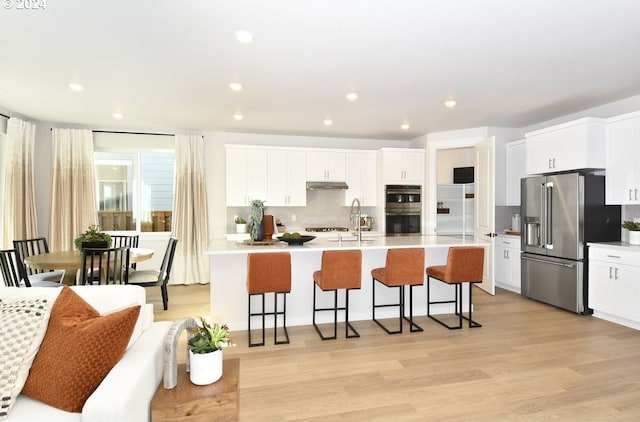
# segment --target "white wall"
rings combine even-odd
[[[473,167],[475,162],[474,148],[453,148],[451,149],[441,150],[437,151],[437,184],[453,184],[453,169],[459,167]]]

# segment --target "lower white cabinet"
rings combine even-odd
[[[516,236],[499,235],[496,238],[494,260],[495,258],[495,265],[494,270],[496,286],[518,293],[521,293],[521,271],[520,248],[520,238]]]
[[[589,301],[588,306],[594,310],[594,316],[640,330],[640,247],[607,247],[607,245],[596,245],[592,244],[589,248]]]

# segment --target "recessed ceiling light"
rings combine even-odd
[[[454,100],[448,100],[444,102],[444,105],[449,108],[452,108],[456,106],[456,101]]]
[[[233,117],[235,120],[239,121],[243,119],[243,115],[241,114],[234,114]]]
[[[410,126],[408,123],[405,123],[401,124],[401,129],[406,130],[407,130],[411,127]]]
[[[358,98],[358,94],[354,92],[350,92],[346,94],[346,98],[350,101],[356,101]]]
[[[322,121],[325,126],[331,126],[333,123],[334,122],[330,119],[326,119]]]
[[[113,116],[113,118],[117,119],[121,119],[123,118],[123,114],[122,114],[118,112],[114,112],[112,116]]]
[[[242,90],[242,84],[241,84],[237,82],[231,82],[233,83],[229,83],[229,86],[232,91],[236,91],[237,92]]]
[[[254,34],[249,31],[245,30],[239,30],[234,33],[238,42],[247,44],[253,42],[254,38]]]
[[[83,90],[83,86],[79,84],[75,83],[70,83],[69,86],[70,89],[74,91],[79,92]]]

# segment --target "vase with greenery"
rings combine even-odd
[[[632,221],[623,221],[622,228],[629,230],[629,244],[636,245],[640,245],[640,222]]]
[[[228,326],[216,323],[212,325],[209,321],[201,317],[196,320],[196,326],[190,330],[190,335],[188,340],[189,356],[189,363],[190,379],[193,384],[200,385],[207,385],[217,381],[222,375],[222,348],[231,345],[228,335]]]
[[[100,232],[98,225],[92,225],[82,234],[74,239],[74,244],[81,252],[84,247],[107,248],[111,246],[111,242],[112,240],[110,235],[104,232]]]
[[[260,241],[264,240],[265,234],[263,218],[264,218],[264,200],[255,199],[250,201],[249,206],[250,235],[253,241]]]
[[[234,221],[236,225],[236,232],[239,233],[246,233],[247,229],[247,226],[246,221],[243,217],[237,216],[236,217]]]

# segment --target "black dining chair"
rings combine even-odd
[[[79,284],[84,285],[123,284],[128,284],[130,255],[128,246],[118,248],[84,248],[83,251],[81,273]]]
[[[0,270],[5,286],[10,287],[58,287],[62,286],[59,282],[39,280],[30,281],[28,275],[22,271],[25,266],[20,267],[16,249],[7,249],[5,250],[0,250]]]
[[[172,237],[169,240],[160,269],[159,271],[153,270],[142,270],[129,273],[128,284],[135,284],[145,287],[156,286],[160,286],[162,297],[164,310],[168,310],[168,297],[167,284],[170,279],[170,275],[177,242],[178,240]]]
[[[114,234],[110,234],[112,241],[111,247],[115,248],[116,247],[124,247],[137,248],[139,245],[139,234],[134,234],[128,235]],[[137,265],[133,262],[130,266],[131,269],[135,270]]]
[[[42,281],[55,282],[61,283],[65,274],[65,270],[45,270],[28,267],[24,264],[24,260],[28,257],[34,255],[49,253],[48,243],[46,237],[40,237],[31,239],[13,240],[14,249],[16,250],[16,263],[21,274],[26,274],[28,280],[25,279],[25,283],[28,282],[34,283]]]

